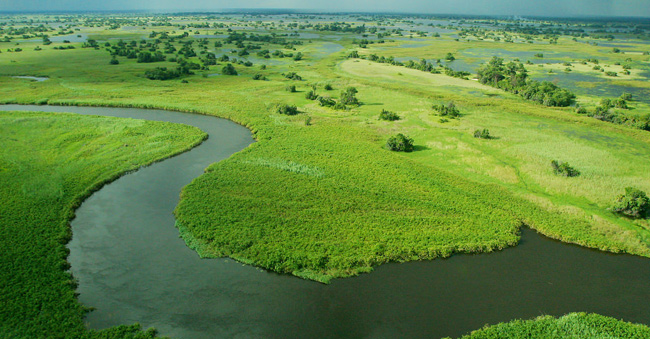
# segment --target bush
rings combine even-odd
[[[259,74],[255,74],[252,79],[255,80],[267,80],[267,79],[264,75],[257,73]]]
[[[336,101],[330,97],[328,96],[319,96],[318,98],[319,104],[320,106],[329,107],[334,106],[336,103]]]
[[[459,117],[460,113],[453,102],[450,102],[446,105],[442,104],[438,105],[433,105],[433,109],[434,109],[438,111],[440,116],[448,116],[452,118]]]
[[[294,105],[283,104],[279,104],[276,108],[276,112],[280,114],[289,115],[294,115],[298,114],[298,110],[296,106]]]
[[[413,151],[413,139],[410,138],[400,133],[396,135],[391,137],[387,141],[386,146],[389,150],[394,151],[405,152],[409,152]]]
[[[119,60],[114,57],[109,61],[110,66],[111,65],[117,65],[119,64]]]
[[[345,89],[347,90],[341,92],[340,101],[345,105],[359,105],[360,103],[358,99],[356,97],[356,93],[358,93],[357,89],[354,87],[349,87]]]
[[[612,208],[613,211],[619,213],[635,218],[647,218],[650,214],[650,201],[647,196],[646,193],[636,188],[630,187],[625,188],[625,193],[617,197]]]
[[[561,175],[567,177],[574,177],[580,175],[580,172],[576,169],[572,167],[567,163],[565,162],[561,162],[561,163],[555,160],[551,160],[551,165],[556,175]]]
[[[324,89],[330,91],[328,90],[333,90],[333,88],[330,84],[326,84],[324,87]]]
[[[310,100],[314,100],[318,99],[318,96],[315,91],[311,90],[305,95],[306,99]]]
[[[482,130],[478,129],[474,131],[474,137],[476,138],[487,139],[491,139],[491,137],[488,129],[484,129]]]
[[[296,92],[296,86],[294,85],[289,85],[286,87],[286,91],[293,93]]]
[[[222,74],[225,75],[236,75],[238,74],[236,70],[232,64],[228,63],[227,65],[222,68]]]
[[[294,72],[288,72],[290,73],[282,74],[288,79],[300,81],[303,80],[301,76]]]
[[[392,112],[382,109],[381,114],[380,112],[379,118],[380,120],[393,121],[399,120],[400,118],[396,113]]]

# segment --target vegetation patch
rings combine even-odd
[[[87,311],[76,299],[76,282],[69,272],[67,243],[71,237],[69,222],[74,216],[74,210],[86,197],[106,183],[129,171],[179,153],[200,143],[207,136],[197,128],[170,123],[65,114],[14,112],[0,112],[0,156],[2,169],[0,173],[0,194],[4,197],[0,209],[0,273],[0,337],[8,338],[154,338],[155,330],[142,332],[139,325],[117,327],[100,331],[87,331],[83,319]]]
[[[571,313],[558,318],[550,316],[541,316],[532,320],[516,320],[491,326],[487,326],[468,335],[462,336],[461,339],[505,339],[538,338],[558,339],[569,338],[645,338],[650,337],[650,328],[644,325],[631,323],[592,313]]]

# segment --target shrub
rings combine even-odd
[[[326,84],[324,87],[324,89],[330,91],[328,90],[333,90],[333,88],[330,84]]]
[[[400,118],[396,113],[392,112],[382,109],[381,114],[380,112],[379,118],[380,120],[393,121],[399,120]]]
[[[267,80],[267,79],[264,75],[257,73],[259,74],[255,74],[252,79],[255,80]]]
[[[305,97],[309,100],[314,100],[318,99],[318,96],[315,91],[312,90],[308,92]]]
[[[565,162],[561,162],[561,163],[555,160],[551,160],[551,165],[556,175],[561,175],[567,177],[572,177],[579,176],[580,172],[576,169],[572,167],[567,163]]]
[[[222,74],[225,75],[236,75],[238,74],[236,70],[232,64],[228,63],[227,65],[222,68]]]
[[[117,65],[119,64],[119,60],[114,57],[109,61],[110,66],[111,65]]]
[[[303,80],[301,76],[294,72],[288,72],[290,73],[282,74],[288,79],[300,81]]]
[[[647,196],[646,193],[636,188],[630,187],[625,188],[625,193],[617,197],[612,208],[613,211],[619,213],[635,218],[647,218],[650,214],[650,201]]]
[[[298,114],[298,110],[296,106],[294,105],[283,104],[279,104],[276,108],[276,112],[280,114],[289,115],[294,115]]]
[[[433,109],[434,109],[438,111],[440,116],[448,116],[452,118],[459,117],[460,113],[453,102],[450,102],[446,105],[442,104],[438,105],[433,105]]]
[[[349,87],[345,89],[347,90],[341,92],[340,101],[345,105],[359,105],[360,103],[358,99],[356,97],[356,93],[358,93],[357,89],[354,87]]]
[[[474,131],[474,137],[476,138],[487,139],[491,139],[491,137],[488,129],[484,129],[482,130],[478,129]]]
[[[387,141],[386,146],[389,150],[394,151],[405,152],[409,152],[413,151],[413,139],[410,138],[400,133],[396,135],[391,137]]]
[[[328,96],[320,96],[318,97],[319,105],[321,106],[330,107],[335,105],[336,103],[336,101],[330,97]]]
[[[296,86],[294,85],[289,85],[286,87],[286,91],[293,93],[296,92]]]

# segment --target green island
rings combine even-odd
[[[249,127],[257,142],[213,166],[183,189],[175,214],[180,237],[203,258],[227,257],[268,270],[324,283],[369,272],[381,264],[446,258],[452,255],[494,252],[518,245],[521,227],[529,227],[550,238],[602,251],[650,257],[650,206],[645,192],[650,192],[650,84],[650,26],[643,19],[627,24],[621,21],[482,18],[364,14],[127,14],[22,14],[0,16],[0,104],[21,104],[150,108],[214,115]],[[77,300],[67,258],[74,209],[95,190],[127,172],[190,149],[207,137],[198,129],[176,124],[62,114],[0,112],[1,266],[0,336],[11,338],[53,337],[154,338],[155,330],[141,331],[139,325],[127,325],[102,331],[86,331],[82,320],[87,310]],[[557,318],[546,317],[497,325],[470,333],[466,338],[575,337],[647,338],[649,328],[593,314],[574,313]]]

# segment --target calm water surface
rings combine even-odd
[[[162,335],[180,338],[437,338],[445,336],[458,336],[488,324],[548,314],[557,316],[576,311],[594,312],[650,325],[650,259],[608,254],[546,239],[529,230],[523,230],[520,245],[500,252],[480,255],[457,255],[445,260],[382,265],[372,273],[353,278],[335,280],[327,285],[267,272],[226,259],[201,259],[179,239],[172,214],[182,187],[201,174],[206,166],[246,147],[252,140],[248,130],[229,121],[200,115],[150,110],[75,107],[3,106],[3,110],[11,109],[68,112],[170,121],[194,125],[209,133],[209,139],[191,151],[125,176],[101,189],[84,202],[72,224],[74,236],[69,246],[72,270],[79,283],[80,300],[84,305],[97,308],[86,319],[89,327],[97,329],[139,322],[145,327],[155,326]]]

